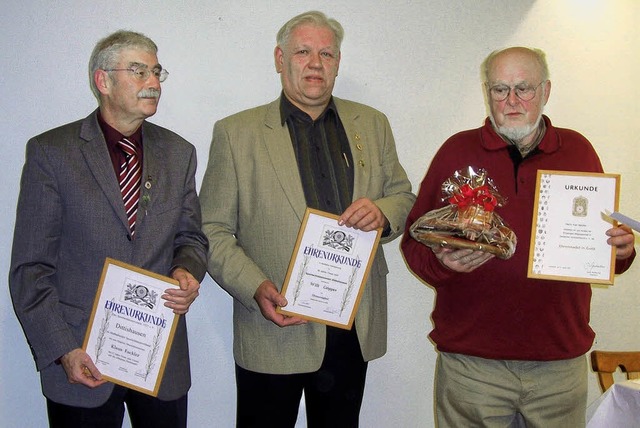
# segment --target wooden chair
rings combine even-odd
[[[592,369],[597,372],[601,388],[604,393],[614,382],[613,374],[619,367],[622,372],[626,373],[627,379],[640,379],[640,351],[631,352],[613,351],[603,351],[595,350],[591,352],[591,361]]]

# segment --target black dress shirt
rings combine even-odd
[[[332,98],[326,109],[315,121],[307,114],[294,105],[282,93],[280,106],[282,125],[287,124],[291,138],[305,195],[307,206],[313,208],[339,215],[351,204],[353,195],[353,160],[347,136]]]

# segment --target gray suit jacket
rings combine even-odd
[[[165,275],[175,266],[184,266],[200,281],[206,273],[207,240],[201,231],[201,213],[195,187],[196,154],[193,146],[173,132],[147,122],[143,122],[143,181],[152,182],[149,189],[144,188],[138,214],[135,239],[131,240],[119,186],[103,135],[94,112],[86,118],[49,131],[30,140],[27,146],[15,227],[9,283],[15,310],[31,348],[41,378],[44,395],[56,402],[74,406],[93,407],[104,404],[113,389],[113,383],[107,383],[95,389],[69,384],[62,366],[54,362],[60,356],[82,345],[105,258],[110,257]],[[180,398],[190,388],[190,372],[185,318],[181,315],[158,397],[165,400]]]
[[[234,299],[234,355],[237,365],[253,371],[278,374],[310,372],[319,369],[324,355],[326,327],[317,323],[281,328],[264,319],[253,297],[256,289],[267,278],[281,288],[306,207],[305,197],[288,128],[281,123],[278,99],[269,104],[235,114],[216,123],[208,164],[201,190],[201,200],[203,208],[203,229],[210,240],[209,273]],[[390,222],[391,233],[381,241],[387,242],[402,234],[406,217],[415,199],[405,172],[398,161],[393,137],[387,118],[381,113],[369,107],[333,97],[349,140],[355,165],[353,198],[368,197],[377,204]],[[388,271],[383,250],[379,247],[363,294],[355,322],[363,355],[366,361],[382,356],[386,351],[386,275]]]

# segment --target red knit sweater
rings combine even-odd
[[[591,289],[589,284],[559,281],[527,279],[527,271],[537,169],[602,172],[600,160],[590,143],[580,134],[571,130],[553,127],[549,119],[543,115],[546,125],[546,132],[535,153],[531,154],[515,167],[506,143],[494,130],[488,118],[483,127],[458,133],[447,140],[436,154],[422,183],[416,203],[409,215],[401,246],[406,262],[416,275],[435,288],[437,295],[432,317],[434,328],[430,335],[440,351],[459,353],[493,359],[536,360],[544,361],[572,358],[586,353],[592,345],[594,333],[589,324]],[[442,266],[430,249],[409,236],[408,229],[418,217],[431,210],[446,205],[442,201],[441,184],[457,170],[464,169],[468,166],[484,168],[508,201],[504,207],[496,209],[498,213],[516,233],[518,242],[514,256],[508,260],[493,259],[471,273],[456,273]],[[616,273],[621,273],[629,267],[635,256],[635,251],[633,256],[616,264]]]

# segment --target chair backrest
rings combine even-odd
[[[627,379],[640,379],[640,351],[627,352],[617,351],[602,351],[596,350],[591,352],[591,361],[592,369],[597,372],[601,388],[604,393],[614,382],[613,374],[619,367],[621,371],[626,373]]]

